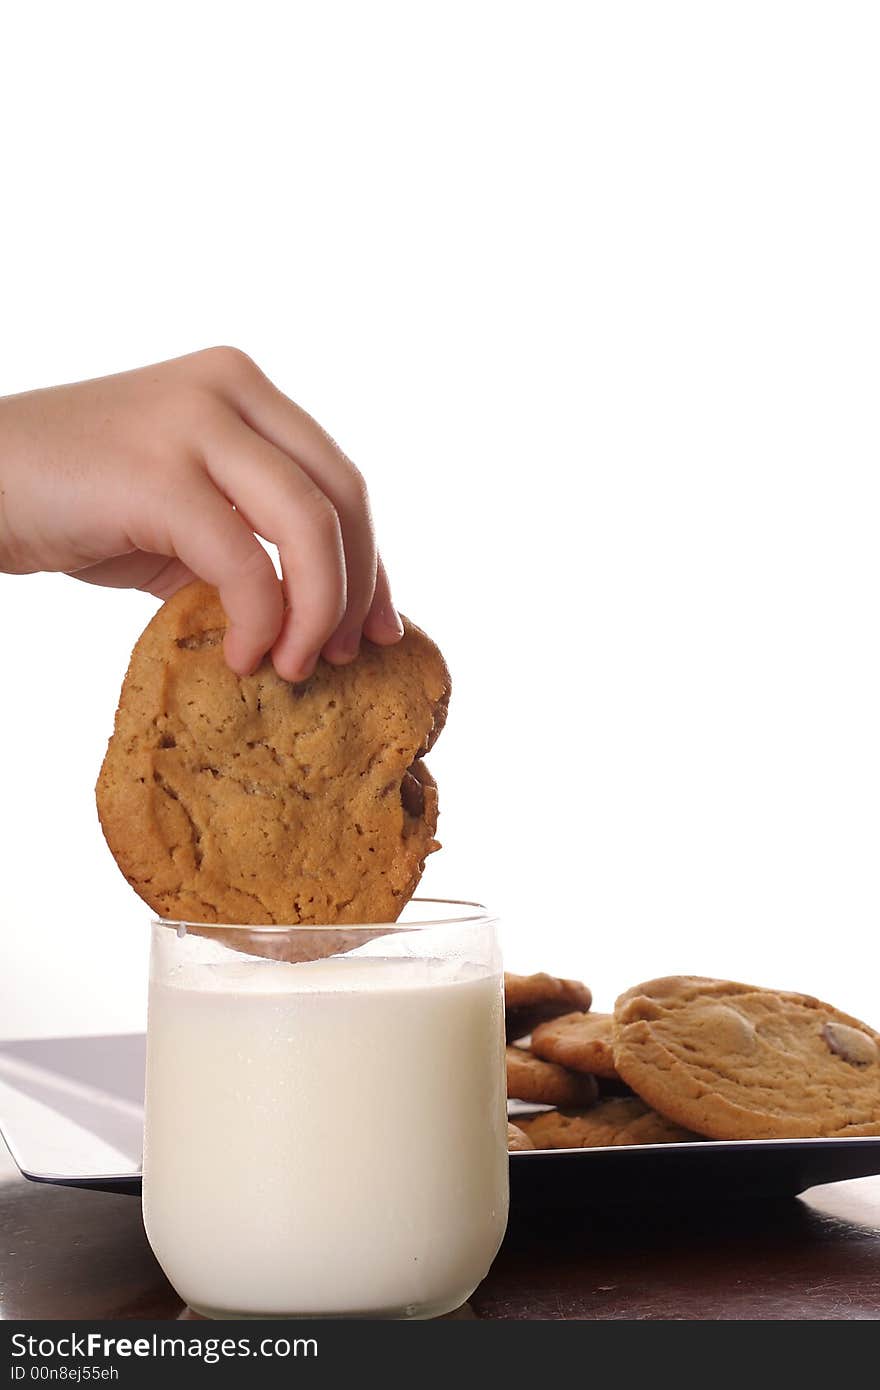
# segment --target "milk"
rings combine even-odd
[[[151,983],[144,1158],[144,1219],[150,1243],[169,1280],[193,1309],[215,1315],[432,1315],[459,1306],[485,1275],[501,1241],[507,1218],[507,1158],[501,986],[499,976],[448,962],[351,956],[301,963],[237,959],[214,965],[184,965]]]

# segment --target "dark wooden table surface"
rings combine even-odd
[[[620,1207],[573,1222],[518,1211],[492,1272],[457,1316],[498,1319],[874,1319],[880,1317],[880,1178],[867,1178],[814,1189],[804,1197],[780,1202],[735,1203],[695,1209]],[[152,1257],[142,1229],[139,1201],[134,1197],[33,1184],[22,1179],[0,1140],[0,1316],[5,1319],[179,1318],[188,1314]]]

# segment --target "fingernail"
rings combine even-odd
[[[359,652],[361,637],[361,629],[358,627],[340,635],[333,644],[333,655],[344,660],[353,660]]]
[[[318,656],[315,654],[302,660],[293,666],[282,660],[281,664],[284,669],[279,669],[276,660],[276,669],[281,677],[292,684],[302,683],[312,675],[316,667]]]
[[[395,632],[398,636],[402,636],[404,632],[404,628],[403,623],[394,605],[389,603],[381,611],[380,617],[384,625],[391,631]]]
[[[234,674],[242,678],[252,675],[261,664],[262,656],[251,657],[247,660],[235,654],[235,639],[230,640],[228,632],[223,647],[225,661]]]

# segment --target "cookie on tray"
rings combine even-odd
[[[514,1152],[534,1150],[535,1145],[518,1125],[508,1122],[507,1130],[508,1132],[508,1151]]]
[[[437,789],[421,759],[442,729],[451,684],[443,657],[428,637],[408,621],[402,641],[386,648],[364,641],[357,661],[337,668],[320,659],[313,675],[298,685],[281,680],[267,658],[253,675],[238,677],[225,664],[222,647],[227,621],[215,589],[196,582],[179,591],[156,613],[134,648],[97,789],[98,810],[106,840],[122,872],[147,904],[162,917],[205,923],[266,924],[350,924],[395,921],[418,884],[426,855],[436,849]]]
[[[668,1120],[646,1105],[638,1097],[616,1097],[601,1100],[587,1111],[558,1110],[548,1111],[529,1119],[521,1118],[518,1122],[536,1149],[542,1149],[608,1147],[608,1146],[690,1142],[700,1138]]]
[[[615,1066],[626,1082],[649,1104],[679,1124],[713,1139],[734,1139],[880,1135],[880,1036],[869,1026],[810,996],[702,977],[673,976],[640,984],[620,996],[615,1007]]]
[[[505,973],[505,1010],[507,1039],[512,1041],[525,1036],[541,1023],[576,1009],[584,1011],[590,1008],[592,997],[589,988],[579,981],[558,978],[542,972],[526,976],[509,973]]]
[[[568,1071],[562,1067],[538,1058],[524,1048],[510,1045],[506,1048],[507,1062],[507,1093],[509,1098],[539,1104],[567,1106],[587,1106],[594,1102],[598,1094],[597,1083],[593,1077]]]
[[[539,1025],[532,1031],[530,1046],[535,1055],[573,1070],[591,1074],[610,1081],[620,1080],[614,1064],[613,1045],[613,1015],[596,1012],[576,1012],[562,1015],[558,1018]]]

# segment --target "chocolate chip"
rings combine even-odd
[[[414,818],[421,818],[424,813],[424,789],[421,782],[413,775],[411,771],[407,770],[401,783],[400,789],[401,803],[406,814]]]
[[[753,1050],[757,1043],[757,1034],[754,1022],[734,1007],[712,1001],[708,1001],[695,1010],[695,1017],[711,1039],[713,1046],[717,1045],[725,1052],[740,1052],[745,1053]]]
[[[880,1051],[871,1037],[857,1029],[845,1024],[834,1022],[826,1022],[821,1030],[821,1034],[832,1053],[840,1056],[844,1061],[857,1066],[866,1066],[880,1060]]]
[[[219,645],[224,636],[224,630],[219,628],[208,630],[176,639],[176,644],[180,649],[195,650]]]
[[[450,694],[450,689],[447,687],[436,702],[433,712],[433,720],[432,727],[423,743],[416,753],[416,758],[422,758],[433,746],[443,729],[447,719]]]

